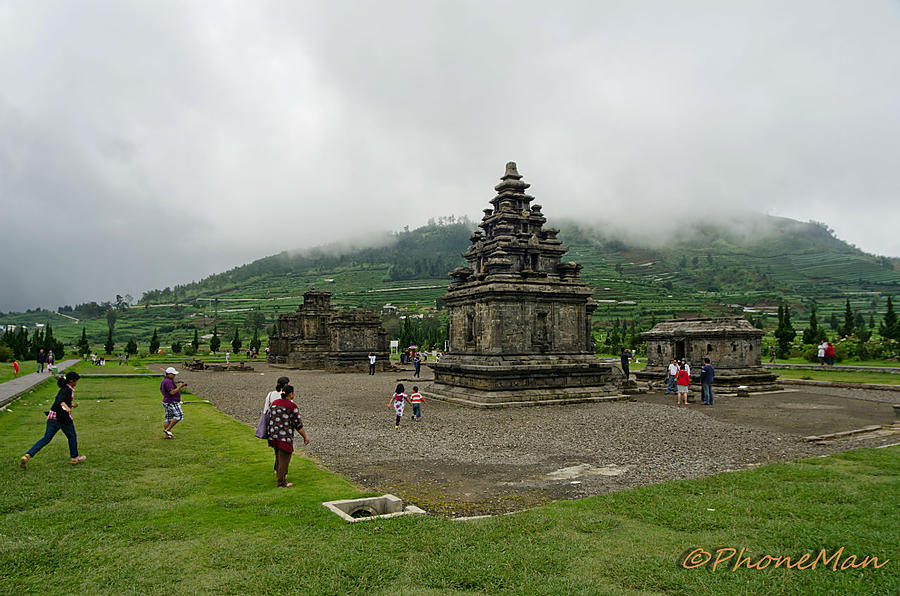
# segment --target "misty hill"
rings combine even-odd
[[[655,317],[743,313],[747,307],[758,316],[767,312],[764,307],[786,299],[795,309],[795,320],[802,326],[805,309],[811,301],[819,302],[819,319],[826,322],[832,314],[841,318],[845,299],[849,297],[854,310],[879,320],[885,304],[881,294],[900,294],[900,275],[891,259],[870,255],[840,240],[826,225],[758,215],[731,222],[689,226],[668,237],[646,233],[636,239],[601,226],[567,221],[550,222],[561,229],[559,237],[570,249],[566,258],[583,264],[582,276],[593,286],[598,306],[595,317],[598,325],[625,318],[645,326]],[[301,301],[302,292],[312,287],[332,290],[336,306],[361,306],[395,313],[387,304],[404,312],[434,313],[448,283],[448,272],[460,264],[476,224],[466,219],[442,218],[423,227],[387,235],[370,246],[338,245],[272,255],[193,283],[145,292],[136,306],[119,311],[115,336],[146,341],[156,328],[163,342],[190,340],[196,327],[208,334],[216,323],[229,335],[235,326],[246,329],[252,311],[263,313],[267,325],[275,321],[277,314],[294,310]],[[91,342],[103,343],[108,327],[102,303],[60,308],[62,315],[43,311],[0,318],[2,323],[52,322],[57,337],[73,343],[85,325]]]
[[[838,239],[825,224],[759,215],[736,224],[729,222],[691,226],[684,235],[654,247],[623,238],[603,229],[566,221],[554,222],[561,230],[559,237],[571,249],[567,257],[584,265],[583,276],[602,294],[599,284],[627,282],[677,293],[711,292],[769,300],[788,298],[826,300],[864,292],[896,292],[900,286],[900,277],[891,259],[870,255]],[[332,285],[355,293],[364,288],[367,293],[390,286],[407,286],[411,282],[435,282],[445,286],[449,270],[464,263],[459,255],[467,249],[474,224],[468,220],[456,221],[451,218],[391,235],[374,247],[335,246],[273,255],[190,284],[145,292],[140,303],[186,302],[199,298],[257,297],[296,294],[313,285]],[[345,278],[351,273],[358,277],[356,284]],[[351,302],[372,302],[360,299]]]

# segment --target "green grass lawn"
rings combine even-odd
[[[14,370],[12,361],[5,363],[0,363],[0,383],[7,381],[14,378]],[[28,361],[19,360],[18,362],[20,367],[19,376],[36,372],[37,369],[36,360],[26,360]]]
[[[142,360],[135,358],[130,358],[128,365],[123,364],[119,367],[117,359],[108,359],[105,366],[96,366],[92,364],[90,360],[83,360],[75,364],[71,369],[81,374],[143,374],[153,372],[143,364]]]
[[[884,367],[900,367],[900,361],[884,359],[882,360],[844,360],[835,364],[839,366],[861,366]],[[776,363],[783,364],[792,364],[817,365],[801,357],[794,357],[796,358],[778,359]]]
[[[797,379],[840,382],[885,384],[900,385],[900,374],[859,371],[845,371],[825,368],[821,370],[815,369],[769,369],[784,379]]]
[[[707,594],[888,594],[900,591],[897,504],[900,500],[900,448],[864,450],[693,480],[667,483],[576,501],[562,502],[514,515],[464,523],[423,515],[346,525],[322,507],[320,501],[359,496],[359,489],[301,456],[295,456],[288,479],[296,483],[293,489],[276,489],[270,449],[252,435],[252,429],[203,404],[185,404],[186,420],[175,428],[176,441],[163,440],[155,379],[84,379],[76,392],[81,405],[75,412],[81,450],[89,459],[79,467],[69,466],[65,439],[60,435],[21,471],[16,460],[44,431],[43,413],[55,390],[46,384],[0,415],[0,525],[0,585],[7,594],[90,593],[155,594],[217,593],[396,594],[623,594],[646,593]],[[796,557],[822,549],[891,560],[879,569],[773,569],[732,571],[733,559],[723,568],[686,569],[680,564],[689,551],[721,547],[746,548],[754,563],[764,555]],[[307,428],[313,442],[317,440],[315,424]]]

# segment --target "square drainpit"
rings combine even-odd
[[[383,519],[410,514],[425,514],[424,510],[412,505],[403,506],[403,500],[389,493],[383,496],[325,502],[321,503],[327,508],[347,522],[356,522],[377,519]]]

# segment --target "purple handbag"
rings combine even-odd
[[[255,434],[256,437],[262,439],[268,439],[269,410],[265,410],[261,415]]]

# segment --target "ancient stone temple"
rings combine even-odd
[[[348,372],[368,370],[370,352],[376,353],[376,370],[386,370],[390,365],[387,332],[382,328],[380,318],[373,312],[366,310],[336,309],[331,304],[332,292],[312,290],[303,293],[304,300],[296,312],[280,315],[277,324],[277,333],[269,339],[270,350],[267,360],[270,364],[305,369],[321,369],[337,372]]]
[[[723,392],[736,391],[739,386],[747,386],[753,391],[777,390],[776,377],[761,365],[761,339],[765,332],[754,327],[742,317],[724,317],[719,318],[679,319],[665,321],[656,325],[649,331],[641,334],[642,339],[646,342],[648,359],[646,368],[636,373],[637,379],[661,382],[665,378],[666,368],[672,359],[685,359],[691,367],[692,382],[699,391],[699,374],[704,358],[709,358],[715,370],[714,389]]]
[[[451,271],[451,283],[443,299],[450,316],[449,351],[433,366],[434,383],[425,391],[433,397],[479,407],[608,399],[617,394],[623,376],[617,366],[599,361],[594,355],[591,335],[592,291],[579,276],[580,264],[560,261],[567,249],[557,238],[558,230],[542,227],[546,221],[539,204],[531,204],[534,198],[524,193],[530,185],[524,182],[511,161],[479,226],[471,237],[471,245],[463,256],[469,265]]]

